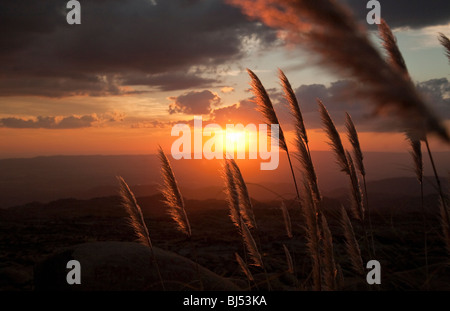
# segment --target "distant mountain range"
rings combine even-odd
[[[57,156],[9,159],[0,159],[0,208],[4,208],[24,204],[35,201],[46,202],[67,198],[85,199],[117,195],[117,175],[123,176],[138,197],[149,196],[158,193],[161,181],[159,160],[156,155],[126,155],[110,156],[94,155],[92,156]],[[386,153],[366,152],[365,157],[369,195],[401,196],[418,195],[420,190],[415,180],[409,153]],[[169,157],[182,192],[185,197],[198,200],[213,199],[223,199],[223,180],[221,174],[221,160],[174,160]],[[260,201],[282,198],[292,198],[295,194],[291,174],[284,155],[280,153],[280,167],[273,171],[259,171],[259,160],[237,160],[248,186],[251,196]],[[319,186],[323,194],[332,197],[341,197],[347,194],[348,181],[346,176],[340,172],[331,152],[317,151],[312,153],[319,181]],[[435,153],[434,157],[442,179],[445,183],[450,169],[450,153]],[[424,157],[426,177],[425,194],[434,193],[434,178],[426,157]],[[297,180],[301,177],[300,171],[296,170]],[[297,168],[298,162],[294,162]]]

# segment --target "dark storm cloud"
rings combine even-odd
[[[221,101],[220,97],[216,94],[208,90],[202,91],[192,91],[176,97],[168,97],[172,102],[169,106],[169,113],[172,114],[176,113],[191,114],[199,115],[208,114],[212,111],[213,107],[218,105]]]
[[[404,27],[419,28],[427,26],[442,25],[446,24],[450,22],[450,1],[446,0],[434,0],[430,1],[418,0],[379,0],[381,7],[381,16],[387,21],[391,27]],[[365,22],[366,16],[369,11],[366,7],[368,1],[364,0],[339,0],[348,4],[358,18]]]
[[[80,88],[62,87],[61,95],[71,95],[81,93],[109,93],[122,94],[121,86],[126,84],[153,86],[163,90],[172,90],[190,87],[205,87],[215,80],[196,72],[185,74],[194,66],[210,67],[234,61],[243,56],[243,39],[256,36],[266,47],[276,41],[276,34],[266,27],[246,19],[237,8],[226,5],[221,0],[199,1],[173,0],[169,1],[158,1],[156,6],[147,0],[81,1],[81,25],[68,25],[66,21],[66,1],[0,1],[0,84],[8,84],[8,89],[0,88],[0,95],[18,95],[22,93],[44,95],[47,90],[53,95],[57,91],[42,87],[39,82],[44,79],[56,89],[60,87],[61,81],[69,81]],[[111,89],[111,84],[98,77],[115,76],[116,89]],[[177,73],[170,76],[169,72]]]
[[[379,117],[374,116],[372,112],[372,108],[369,102],[365,102],[360,98],[356,98],[351,95],[353,91],[358,89],[359,85],[353,81],[349,80],[340,80],[332,83],[328,86],[322,84],[302,85],[295,89],[295,93],[298,99],[307,126],[311,128],[321,128],[322,124],[318,112],[317,98],[321,100],[327,108],[334,121],[337,126],[343,127],[345,120],[345,112],[348,112],[352,117],[355,124],[359,126],[359,130],[369,131],[386,132],[398,129],[399,125],[391,116],[387,115]],[[445,78],[440,78],[417,83],[417,88],[433,111],[443,119],[450,119],[450,82]]]
[[[0,127],[15,128],[30,128],[35,129],[39,128],[48,129],[74,129],[90,127],[100,120],[96,115],[86,115],[84,116],[68,116],[61,119],[51,116],[39,116],[35,119],[26,119],[14,117],[0,119]]]

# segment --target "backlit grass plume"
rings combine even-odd
[[[311,189],[313,193],[313,197],[316,202],[321,202],[321,194],[318,185],[318,181],[315,169],[308,149],[304,141],[297,135],[295,141],[296,141],[297,149],[298,153],[296,153],[296,157],[297,157],[301,165],[301,169],[303,173],[310,185]]]
[[[308,149],[309,154],[308,138],[301,111],[297,98],[293,90],[289,81],[283,71],[279,69],[279,78],[285,94],[285,98],[288,102],[291,113],[294,118],[295,122],[296,130],[297,134],[301,137]]]
[[[257,228],[257,226],[253,210],[253,206],[249,195],[247,186],[245,182],[239,167],[234,159],[229,159],[231,165],[232,173],[234,178],[234,182],[238,191],[239,199],[239,211],[247,225],[250,229]]]
[[[223,164],[222,176],[225,182],[225,191],[228,204],[229,208],[229,215],[234,225],[240,230],[241,224],[241,217],[240,204],[239,193],[237,187],[236,181],[234,177],[233,171],[231,167],[230,160],[225,158]]]
[[[152,244],[147,226],[146,226],[142,211],[138,204],[134,194],[128,185],[125,181],[121,176],[117,176],[119,183],[119,192],[122,204],[125,209],[130,217],[129,223],[133,229],[137,237],[139,242],[150,247],[151,252],[152,256],[152,260],[156,268],[157,273],[163,290],[165,290],[165,286],[160,271],[159,266],[154,253]]]
[[[305,222],[306,242],[308,253],[311,257],[312,269],[313,288],[316,292],[322,290],[321,253],[320,249],[321,235],[319,227],[319,223],[318,214],[312,192],[308,181],[304,180],[303,183],[303,192],[301,209]]]
[[[129,222],[139,242],[152,248],[152,245],[149,233],[143,217],[142,211],[133,193],[126,182],[121,176],[117,176],[120,185],[119,192],[122,204],[125,209],[130,217]]]
[[[336,161],[342,171],[349,175],[350,173],[346,153],[341,140],[339,133],[336,128],[333,121],[328,112],[328,111],[322,101],[318,99],[317,101],[319,106],[319,110],[324,129],[329,139],[328,143],[332,148],[336,157]]]
[[[300,199],[300,196],[298,188],[294,171],[285,137],[272,103],[268,94],[266,90],[256,74],[249,69],[246,69],[251,79],[252,90],[256,98],[256,102],[258,109],[263,115],[266,121],[269,126],[273,124],[278,126],[279,138],[278,136],[279,147],[286,152],[295,188],[297,194],[297,198]]]
[[[164,201],[168,209],[170,215],[177,225],[177,228],[182,232],[189,238],[192,236],[191,227],[185,210],[185,206],[183,198],[180,191],[169,161],[167,157],[161,147],[159,147],[159,158],[161,162],[161,169],[163,181],[163,186],[161,190],[163,195],[165,199]]]
[[[250,258],[253,262],[253,265],[259,267],[264,268],[264,266],[261,254],[258,249],[257,245],[249,229],[245,223],[242,218],[240,219],[241,223],[241,234]]]

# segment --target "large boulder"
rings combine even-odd
[[[154,247],[152,252],[149,247],[133,242],[99,242],[87,243],[73,246],[56,253],[37,265],[34,272],[34,285],[36,290],[105,291],[130,291],[163,290],[157,270],[158,265],[164,285],[164,290],[212,290],[221,291],[240,290],[237,286],[230,281],[201,266],[197,266],[194,262],[177,254]],[[72,260],[77,260],[80,264],[80,278],[81,284],[75,284],[69,285],[66,279],[67,275],[73,270],[67,267],[67,263]],[[199,275],[203,284],[203,289],[199,281]]]

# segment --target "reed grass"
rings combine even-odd
[[[444,33],[439,33],[438,39],[441,44],[445,49],[445,53],[450,63],[450,39],[443,34]]]
[[[255,282],[255,280],[252,274],[247,265],[242,258],[236,251],[235,253],[235,257],[238,264],[242,271],[245,275],[246,276],[249,283],[249,287],[251,290],[251,282]],[[256,283],[255,284],[256,286]]]
[[[190,223],[186,213],[184,201],[180,191],[170,163],[167,157],[161,147],[159,147],[158,153],[161,164],[161,171],[163,179],[163,187],[160,189],[165,199],[164,202],[168,208],[168,212],[172,218],[175,222],[179,231],[183,232],[190,239],[192,235]]]
[[[347,157],[346,152],[343,146],[339,133],[336,128],[334,123],[328,111],[323,103],[320,99],[317,99],[320,114],[324,129],[328,137],[329,141],[327,142],[331,147],[335,155],[336,162],[339,166],[341,171],[347,173],[345,174],[350,175],[350,170]]]
[[[313,289],[316,291],[322,291],[322,270],[320,244],[321,240],[320,223],[319,225],[318,213],[309,182],[304,179],[303,184],[303,192],[301,208],[302,214],[305,222],[304,226],[306,235],[306,244],[307,250],[311,258],[312,268]]]
[[[160,145],[159,147],[158,154],[161,164],[161,171],[163,180],[163,184],[161,191],[164,197],[164,202],[168,209],[168,213],[174,221],[178,230],[185,234],[193,252],[197,276],[200,285],[200,289],[203,290],[204,286],[203,281],[200,275],[197,250],[192,241],[192,234],[190,222],[185,209],[185,204],[176,179],[170,163]]]
[[[251,79],[252,90],[256,98],[256,102],[258,109],[263,115],[266,121],[269,126],[273,124],[278,125],[279,129],[279,138],[278,136],[279,147],[284,150],[287,156],[293,180],[298,200],[300,200],[300,196],[296,179],[288,148],[284,134],[273,105],[267,92],[260,80],[254,72],[249,69],[246,69]]]
[[[117,176],[119,183],[120,188],[119,192],[122,204],[129,216],[129,224],[137,237],[139,242],[149,247],[151,251],[152,260],[156,268],[157,274],[163,290],[165,290],[165,286],[160,270],[159,265],[153,250],[153,247],[148,229],[145,222],[142,211],[136,199],[134,194],[128,185],[125,181],[121,176]]]
[[[321,221],[320,221],[323,240],[323,253],[322,257],[323,267],[323,277],[325,290],[337,290],[337,269],[335,261],[334,253],[333,240],[332,235],[327,222],[326,218],[322,212],[321,215]]]
[[[371,213],[369,207],[369,203],[367,187],[366,178],[366,172],[364,164],[364,157],[360,145],[358,133],[355,126],[353,121],[349,113],[346,113],[346,118],[345,125],[347,129],[347,136],[353,148],[353,155],[355,160],[356,166],[363,180],[364,193],[365,203],[365,207],[368,221],[369,225],[369,234],[371,241],[371,250],[374,257],[376,253],[374,242],[374,236],[371,217]]]
[[[240,214],[243,218],[246,224],[250,229],[255,228],[256,230],[257,226],[256,220],[254,214],[253,207],[248,190],[247,186],[242,175],[241,171],[239,167],[234,159],[229,159],[231,166],[232,171],[231,173],[234,178],[234,182],[238,191],[239,210]]]
[[[340,223],[343,229],[345,240],[345,244],[346,250],[350,260],[354,272],[359,276],[363,276],[364,274],[363,262],[360,249],[354,232],[353,227],[349,218],[347,212],[343,206],[341,206],[341,216]]]

